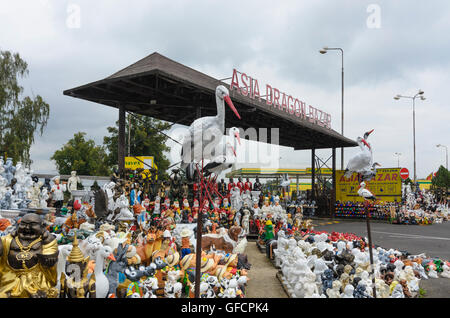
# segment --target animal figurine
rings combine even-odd
[[[118,290],[119,283],[121,283],[126,279],[123,276],[123,274],[128,265],[126,255],[128,248],[128,244],[119,243],[117,250],[114,255],[116,261],[111,261],[108,265],[105,271],[105,274],[108,280],[109,284],[109,288],[108,293],[109,297],[116,297]]]
[[[59,252],[58,256],[57,269],[57,283],[55,287],[58,291],[59,292],[61,287],[61,283],[60,281],[61,277],[61,273],[65,272],[66,263],[68,255],[69,256],[73,246],[70,244],[66,244],[68,245],[59,245],[58,248]]]
[[[128,286],[126,296],[128,298],[143,298],[144,292],[143,283],[141,279],[144,277],[153,276],[155,272],[155,267],[152,263],[149,267],[141,266],[137,269],[131,266],[125,270],[125,276],[132,282]],[[140,295],[137,297],[136,293]]]
[[[96,283],[96,298],[105,298],[108,296],[109,288],[109,282],[104,272],[104,265],[105,259],[109,259],[115,262],[115,259],[112,253],[112,249],[108,246],[102,246],[96,251],[95,256],[95,267],[94,272],[96,280],[95,285]]]
[[[240,238],[241,238],[246,234],[243,228],[239,226],[233,226],[224,234],[206,234],[202,236],[202,250],[206,251],[210,250],[213,245],[216,250],[222,250],[228,253],[234,253],[234,250],[238,243]]]
[[[157,289],[159,288],[158,285],[158,281],[156,277],[147,277],[142,283],[142,288],[143,288],[145,293],[144,294],[143,298],[156,298],[158,297],[154,294]]]
[[[156,233],[152,231],[149,231],[146,235],[142,242],[140,242],[136,248],[136,252],[139,256],[141,260],[141,263],[148,266],[150,264],[151,260],[152,254],[154,251],[155,241],[156,237]]]
[[[166,298],[180,298],[182,290],[182,283],[178,282],[173,283],[168,281],[168,282],[165,283],[164,288],[164,294]]]
[[[217,277],[213,275],[208,275],[204,280],[208,285],[208,289],[206,293],[206,298],[215,298],[218,296],[216,296],[221,286]]]

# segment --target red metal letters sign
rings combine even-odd
[[[320,110],[310,105],[307,106],[305,102],[293,97],[268,84],[266,84],[265,98],[266,104],[280,111],[284,111],[290,115],[299,118],[301,118],[317,125],[331,129],[331,115]],[[261,101],[261,95],[258,80],[246,74],[233,69],[233,73],[230,86],[230,91],[234,90],[244,96]]]

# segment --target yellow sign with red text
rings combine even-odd
[[[400,174],[400,168],[385,168],[381,169],[377,169],[377,175],[369,182],[366,181],[366,188],[372,192],[378,200],[388,202],[401,201],[402,181]],[[357,174],[355,173],[349,178],[344,178],[344,171],[340,170],[336,170],[336,200],[343,202],[347,201],[358,202],[364,201],[362,197],[359,196],[357,192],[360,187]]]

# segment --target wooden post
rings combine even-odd
[[[118,140],[118,160],[119,176],[123,176],[124,171],[125,167],[125,107],[123,104],[119,104],[119,119]]]

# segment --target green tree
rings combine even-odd
[[[28,66],[18,53],[12,53],[8,51],[0,51],[0,150],[1,154],[12,158],[14,162],[21,161],[28,165],[32,162],[29,154],[31,146],[34,142],[34,137],[37,130],[41,136],[45,127],[46,127],[49,116],[49,105],[38,95],[32,98],[26,96],[21,98],[23,91],[23,87],[19,85],[18,78],[24,78],[28,73]]]
[[[164,153],[170,150],[166,144],[168,137],[158,132],[164,132],[170,128],[170,124],[147,116],[139,115],[129,116],[127,119],[125,135],[126,135],[125,142],[125,152],[127,155],[128,147],[128,139],[129,129],[128,120],[131,120],[130,151],[131,156],[154,156],[154,161],[158,168],[158,176],[165,178],[168,176],[166,171],[170,165],[170,161],[166,157]],[[107,128],[109,135],[104,137],[104,145],[108,152],[107,162],[110,167],[117,165],[118,161],[117,155],[118,143],[118,122],[116,122],[116,126]]]
[[[450,187],[450,173],[445,167],[441,165],[436,174],[437,175],[432,178],[432,185],[436,187],[445,188],[446,188]]]
[[[86,133],[82,132],[78,132],[60,149],[56,151],[50,159],[54,160],[60,174],[64,174],[69,175],[72,170],[76,170],[78,175],[86,175],[107,176],[110,174],[110,170],[106,161],[107,156],[104,148],[95,144],[94,140],[86,140],[85,137]]]

